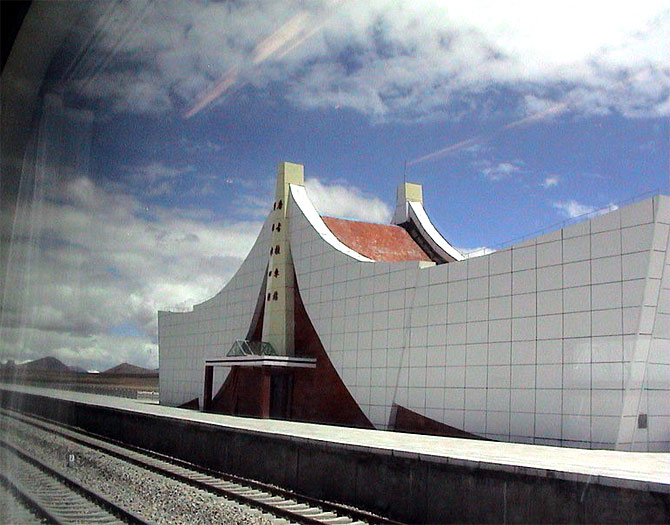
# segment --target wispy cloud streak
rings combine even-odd
[[[437,159],[447,155],[455,153],[473,146],[487,142],[497,137],[506,131],[520,128],[540,122],[546,119],[560,114],[564,112],[568,109],[568,103],[559,103],[545,110],[537,112],[533,114],[505,125],[494,131],[486,134],[481,134],[469,139],[461,141],[445,147],[423,156],[414,159],[408,162],[410,166]]]
[[[239,64],[226,71],[213,88],[197,97],[197,102],[184,114],[184,118],[190,118],[199,112],[230,89],[239,79],[241,70],[247,67],[254,68],[276,54],[278,58],[282,58],[297,48],[315,34],[322,27],[323,23],[314,26],[312,18],[307,12],[299,12],[268,37],[258,43],[251,54],[251,67],[244,64]]]

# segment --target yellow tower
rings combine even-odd
[[[290,249],[289,236],[290,228],[287,209],[290,184],[304,185],[304,169],[302,165],[282,161],[278,166],[278,172],[275,196],[272,213],[272,239],[270,248],[266,289],[262,340],[271,344],[278,355],[294,356],[294,343],[294,271]]]

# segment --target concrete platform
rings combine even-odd
[[[206,466],[278,484],[312,496],[329,498],[380,512],[399,520],[417,522],[670,522],[670,453],[646,453],[574,449],[405,434],[284,421],[260,420],[202,413],[106,396],[0,384],[3,406],[12,405],[59,419],[92,431]]]

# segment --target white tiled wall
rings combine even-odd
[[[289,203],[291,244],[298,284],[308,313],[335,367],[359,405],[378,428],[387,427],[394,402],[443,423],[495,439],[586,447],[631,448],[638,450],[670,450],[670,258],[667,246],[670,229],[670,197],[652,198],[480,258],[421,269],[418,263],[368,263],[355,260],[324,241],[293,200]],[[225,355],[234,340],[246,336],[266,269],[269,227],[266,223],[243,266],[219,294],[186,313],[159,313],[161,403],[177,405],[202,395],[204,358]],[[648,414],[648,429],[638,429],[638,414]],[[225,380],[225,369],[216,369],[215,389]]]
[[[368,263],[355,261],[325,243],[297,206],[291,206],[291,245],[299,287],[307,310],[336,369],[358,403],[378,428],[386,428],[392,404],[400,404],[438,421],[496,439],[587,447],[670,449],[670,298],[670,276],[667,243],[670,208],[668,197],[655,197],[489,255],[460,262],[420,269],[417,263]],[[639,413],[649,413],[649,430],[632,429]]]
[[[645,278],[630,294],[629,302],[636,298],[641,305],[637,327],[638,336],[636,340],[623,343],[626,360],[624,367],[625,385],[621,423],[617,433],[621,448],[637,450],[660,451],[670,451],[670,317],[669,313],[670,293],[670,252],[668,248],[668,237],[670,229],[670,199],[662,198],[653,210],[655,223],[652,228],[632,225],[630,229],[633,233],[625,243],[633,249],[640,246],[641,238],[651,245],[651,250],[646,253],[648,262]],[[637,423],[638,413],[648,413],[648,429],[639,429]],[[628,223],[633,222],[627,215]]]
[[[249,329],[267,266],[270,234],[270,220],[264,224],[252,249],[238,271],[217,295],[202,303],[194,306],[193,311],[181,313],[159,312],[159,338],[160,396],[162,404],[176,406],[198,397],[202,403],[204,376],[204,359],[225,356],[235,340],[245,338]],[[229,369],[216,367],[213,388],[215,393],[224,381]]]

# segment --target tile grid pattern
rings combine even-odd
[[[249,254],[236,273],[220,292],[210,299],[195,306],[191,312],[158,312],[159,335],[160,397],[162,404],[177,406],[196,398],[202,402],[205,358],[224,357],[235,340],[246,337],[257,302],[266,269],[271,236],[271,221],[268,217]],[[215,368],[214,393],[222,385],[228,373],[229,368]]]
[[[655,208],[656,216],[656,225],[650,257],[652,261],[649,266],[646,289],[638,331],[640,335],[629,365],[628,378],[624,394],[624,408],[619,435],[619,441],[623,449],[662,451],[670,449],[670,408],[667,379],[670,375],[670,273],[670,256],[668,249],[670,242],[670,214],[667,200],[660,200]],[[648,428],[638,428],[636,416],[640,413],[648,413]]]
[[[360,264],[323,248],[308,221],[296,218],[293,239],[296,268],[308,309],[341,376],[361,406],[379,427],[385,427],[392,400],[437,420],[472,431],[496,438],[584,446],[614,446],[622,407],[625,351],[637,338],[637,322],[649,259],[649,248],[654,229],[653,202],[651,199],[489,255],[443,266],[420,270],[414,265]],[[358,326],[341,320],[343,298],[350,305],[358,305]],[[386,396],[379,396],[381,359],[370,357],[378,351],[386,352]],[[408,347],[400,352],[401,370],[392,370],[398,334],[409,339]],[[351,265],[362,266],[359,278],[354,276]],[[392,285],[390,275],[404,283],[404,288]],[[371,333],[375,341],[387,340],[385,347],[370,343]],[[505,352],[507,367],[501,367],[499,352]],[[453,398],[460,399],[460,410],[454,410]],[[435,287],[440,287],[439,300],[433,300]],[[442,378],[441,388],[434,388],[437,378]],[[407,313],[410,294],[414,304]],[[395,316],[395,307],[406,310]]]
[[[456,263],[421,269],[416,263],[370,263],[353,260],[324,242],[298,207],[291,205],[291,243],[299,286],[308,312],[337,371],[367,415],[380,429],[387,426],[393,402],[447,424],[496,439],[588,447],[625,447],[641,450],[670,450],[670,257],[668,253],[670,197],[656,197],[491,254]],[[267,261],[268,223],[238,273],[218,295],[187,313],[159,313],[159,333],[162,403],[177,405],[201,394],[203,358],[224,354],[235,339],[246,336]],[[636,429],[638,412],[648,414],[648,429]]]

